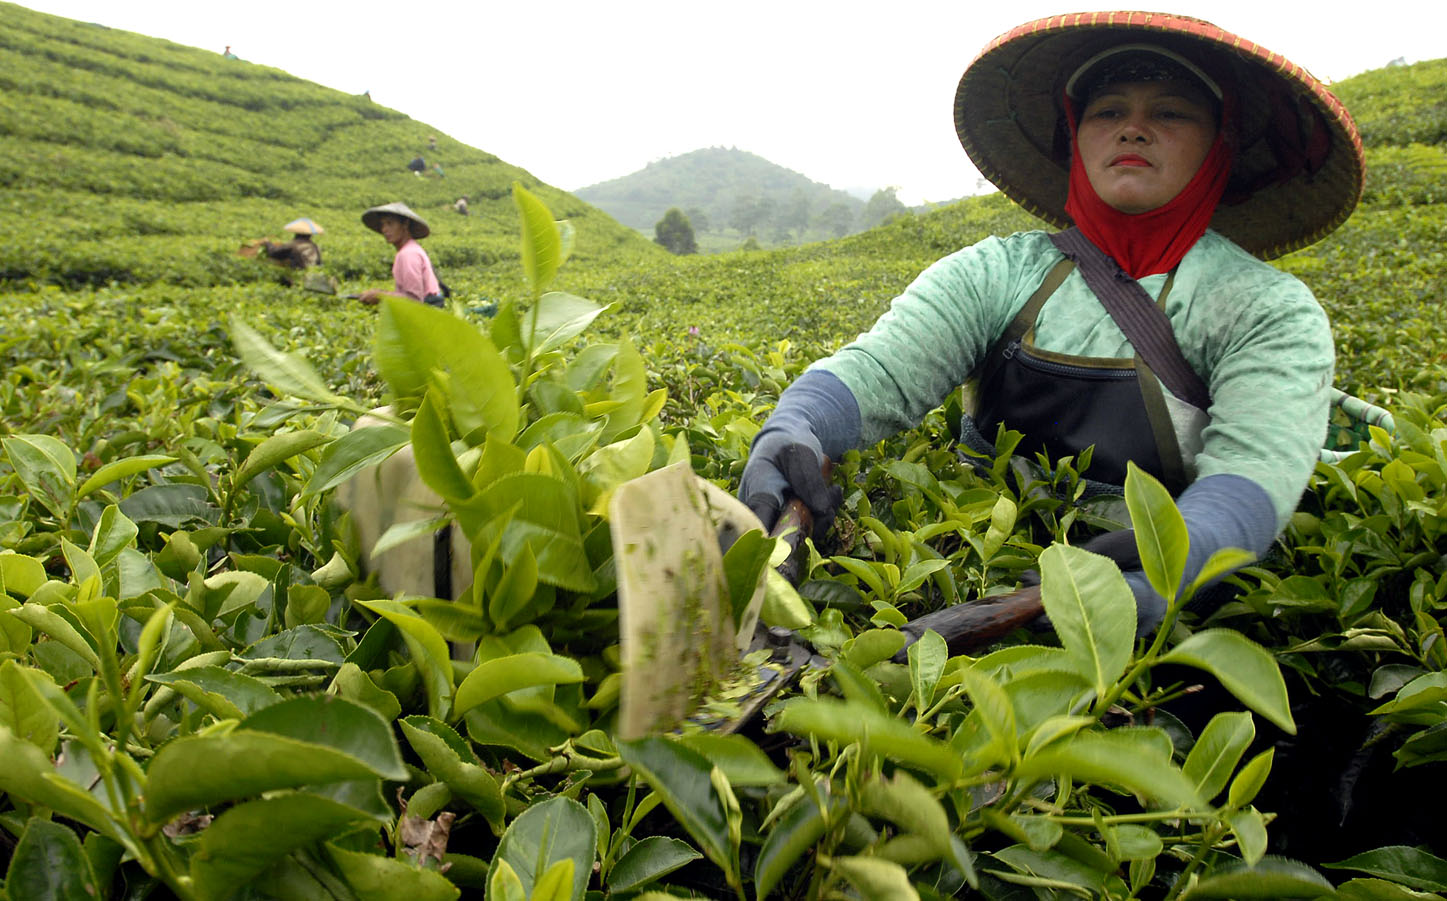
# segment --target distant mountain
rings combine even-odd
[[[636,173],[576,190],[575,196],[607,212],[622,223],[649,235],[668,209],[677,206],[688,216],[703,250],[730,249],[752,237],[766,246],[779,246],[846,236],[878,224],[891,214],[905,210],[886,188],[887,197],[868,202],[737,148],[712,147],[656,161]]]

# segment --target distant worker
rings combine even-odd
[[[437,140],[436,136],[429,136],[428,141],[428,147],[429,151],[436,151],[437,147]]]
[[[445,173],[440,163],[434,163],[432,168],[439,177],[445,177]]]
[[[301,217],[283,226],[283,230],[296,235],[291,241],[283,243],[273,243],[268,240],[261,241],[262,250],[271,260],[294,269],[300,270],[321,264],[321,252],[319,246],[312,240],[313,236],[323,234],[324,229],[308,217]]]
[[[453,206],[456,212],[464,216],[469,215],[468,203],[469,199],[466,194],[456,200]]]
[[[428,256],[417,242],[431,234],[425,221],[403,203],[397,202],[367,209],[362,215],[363,224],[380,234],[397,249],[392,269],[396,290],[391,292],[373,289],[362,292],[357,299],[366,304],[375,306],[383,296],[409,299],[440,307],[444,305],[443,292]]]
[[[231,60],[236,60],[240,58],[231,52],[231,45],[226,45],[225,49],[223,53],[223,58]]]
[[[427,166],[423,157],[419,155],[413,158],[409,163],[407,168],[419,177],[426,171]]]

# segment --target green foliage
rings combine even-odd
[[[1440,63],[1388,69],[1337,86],[1361,111],[1374,166],[1364,207],[1339,234],[1282,262],[1314,286],[1337,324],[1342,387],[1389,397],[1398,425],[1316,472],[1299,512],[1269,558],[1231,577],[1236,597],[1214,608],[1181,583],[1180,515],[1158,484],[1134,474],[1127,489],[1146,573],[1173,603],[1150,642],[1134,642],[1134,607],[1113,565],[1073,547],[1093,533],[1094,510],[1069,502],[1079,461],[1059,461],[1046,482],[1021,486],[957,458],[943,410],[910,431],[836,462],[846,493],[833,547],[812,550],[792,613],[819,659],[743,734],[684,733],[615,744],[619,648],[607,497],[622,481],[680,459],[719,485],[734,485],[757,425],[805,363],[863,329],[929,261],[983,236],[1033,226],[1000,197],[979,198],[838,241],[778,251],[676,259],[485,154],[443,142],[450,184],[397,171],[428,129],[390,112],[243,62],[5,7],[2,122],[15,147],[0,173],[0,203],[34,225],[0,255],[8,292],[0,309],[0,807],[8,897],[393,897],[624,898],[685,892],[712,897],[1280,897],[1326,893],[1325,865],[1345,898],[1447,891],[1438,835],[1303,830],[1326,781],[1300,775],[1332,740],[1376,760],[1371,789],[1405,810],[1439,783],[1447,751],[1447,563],[1443,555],[1447,398],[1440,377],[1440,139],[1429,130]],[[304,210],[327,220],[327,267],[346,279],[385,280],[388,253],[354,218],[361,207],[396,196],[434,210],[476,185],[474,216],[440,219],[432,257],[463,290],[499,300],[495,319],[397,302],[372,309],[302,295],[229,251],[251,228]],[[450,598],[381,595],[336,488],[405,448],[439,502],[377,543],[399,545],[447,524],[467,538],[469,580]],[[1014,586],[1037,566],[1055,635],[1023,631],[978,658],[954,654],[931,632],[895,663],[906,618]],[[1172,714],[1200,686],[1221,690],[1210,717],[1187,725]],[[729,571],[757,574],[759,549],[743,545]],[[353,431],[357,415],[387,402],[391,411]]]
[[[682,211],[672,206],[655,225],[655,242],[677,256],[698,252],[692,225]]]

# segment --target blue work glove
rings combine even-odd
[[[813,536],[821,539],[832,523],[843,495],[842,488],[829,483],[822,473],[825,459],[841,455],[859,442],[860,422],[858,406],[851,392],[835,375],[823,370],[809,370],[781,394],[778,404],[754,440],[739,486],[738,497],[759,517],[766,529],[771,531],[789,498],[798,498],[809,509],[814,521]]]

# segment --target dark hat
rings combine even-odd
[[[1063,110],[1067,89],[1078,99],[1123,62],[1155,55],[1166,72],[1184,70],[1219,98],[1223,91],[1234,100],[1234,162],[1226,191],[1210,225],[1259,258],[1270,259],[1316,242],[1344,222],[1361,198],[1365,167],[1360,135],[1344,106],[1309,72],[1267,49],[1201,20],[1169,14],[1121,11],[1060,15],[1025,23],[991,41],[966,70],[957,88],[954,115],[958,137],[975,166],[1008,197],[1059,228],[1071,224],[1065,212],[1069,173],[1069,138]]]
[[[430,235],[430,228],[424,220],[403,203],[395,202],[367,209],[362,215],[361,220],[368,228],[381,233],[381,218],[385,215],[393,215],[409,221],[409,232],[414,239],[422,239]]]

